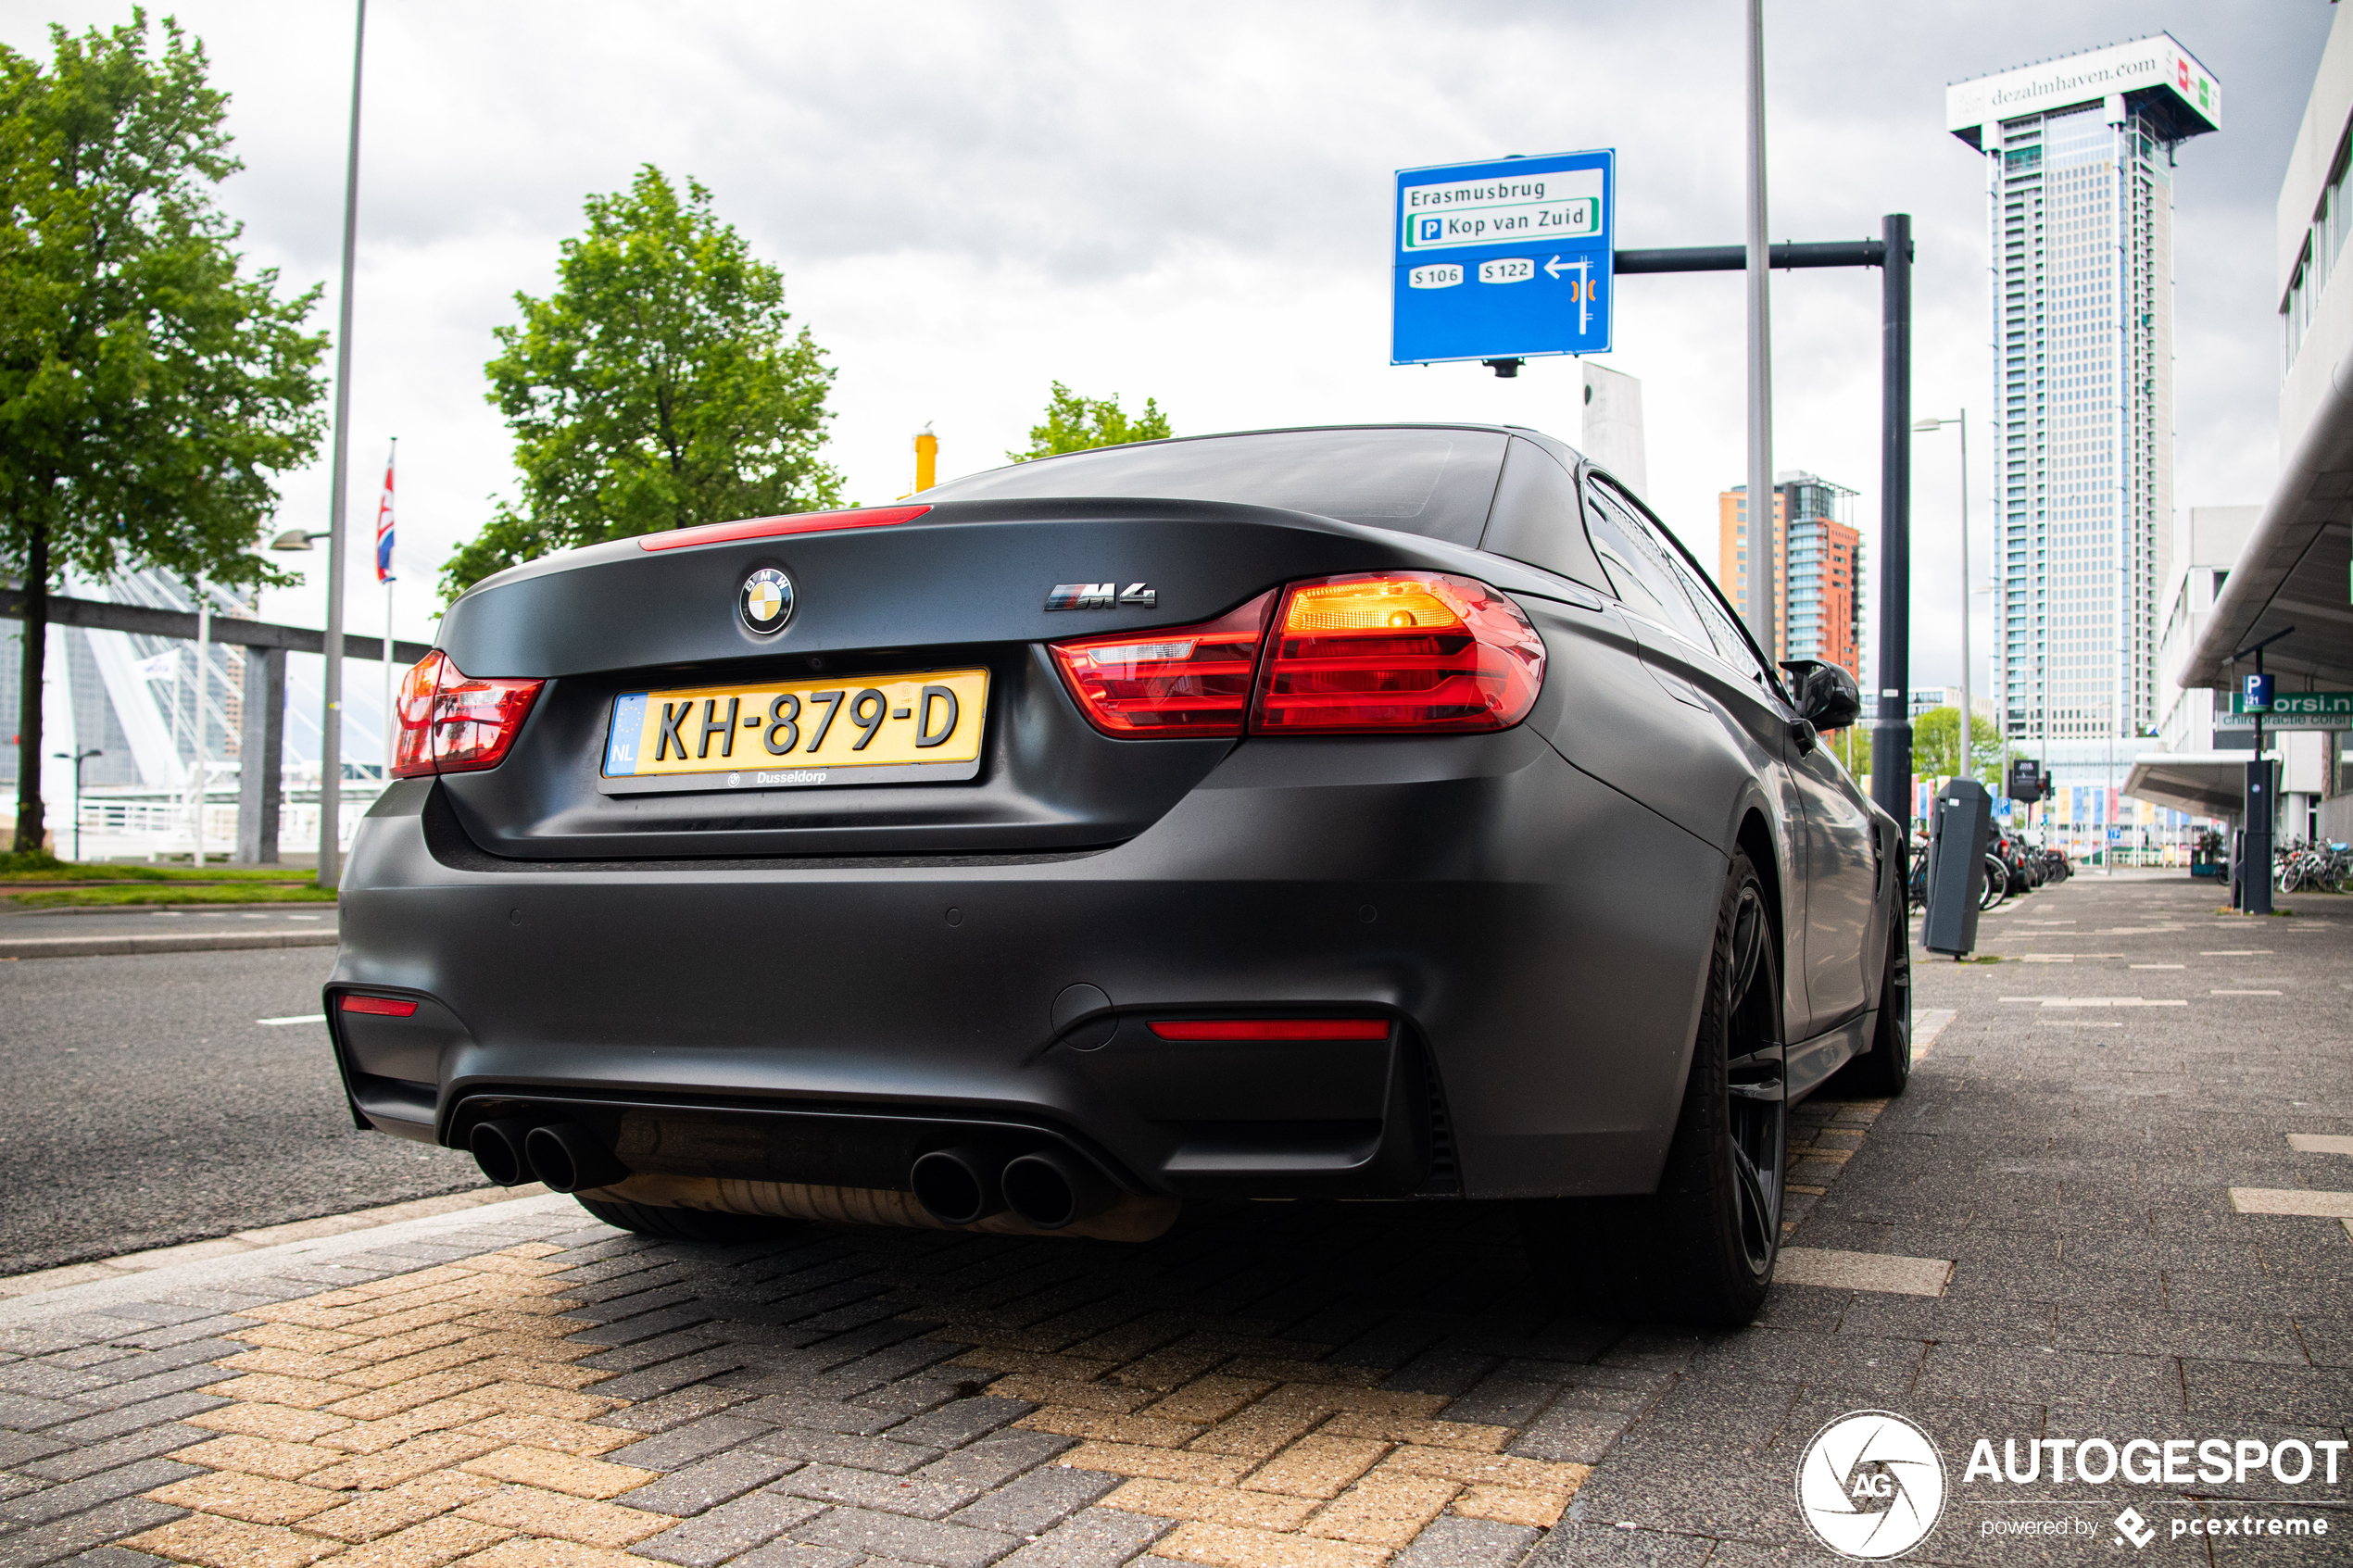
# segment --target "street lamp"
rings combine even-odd
[[[72,760],[75,769],[74,784],[74,817],[73,859],[78,863],[81,859],[81,845],[80,841],[82,765],[88,759],[103,756],[101,748],[93,748],[78,755],[69,752],[54,753],[56,759]]]
[[[295,529],[284,532],[271,540],[268,547],[274,551],[311,551],[314,541],[329,536],[329,531],[309,532]]]
[[[1957,769],[1960,776],[1973,777],[1972,746],[1973,731],[1970,681],[1969,628],[1971,600],[1969,542],[1969,519],[1966,409],[1951,419],[1931,418],[1918,420],[1913,427],[1916,433],[1931,433],[1948,426],[1957,426],[1960,445],[1960,546],[1961,550],[1960,596],[1960,646],[1961,666]]]

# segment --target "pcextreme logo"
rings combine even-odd
[[[1801,1459],[1796,1486],[1800,1512],[1816,1537],[1833,1551],[1849,1558],[1872,1562],[1900,1556],[1920,1542],[1934,1528],[1944,1505],[1946,1482],[1942,1458],[1924,1430],[1904,1417],[1884,1411],[1864,1411],[1839,1417],[1817,1432]]]

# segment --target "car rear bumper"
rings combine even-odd
[[[361,825],[342,883],[342,947],[327,995],[337,1050],[358,1110],[381,1130],[462,1146],[472,1122],[520,1102],[589,1123],[642,1171],[900,1188],[914,1153],[971,1136],[1078,1148],[1136,1194],[1185,1196],[1499,1197],[1649,1191],[1679,1107],[1724,865],[1719,852],[1571,767],[1532,733],[1481,736],[1246,742],[1161,821],[1123,845],[1074,854],[629,864],[497,860],[472,846],[431,780],[395,784]],[[1153,1035],[1152,1020],[1280,1016],[1386,1020],[1379,1040],[1176,1043]],[[417,1001],[406,1019],[340,1012],[337,998],[352,989]]]

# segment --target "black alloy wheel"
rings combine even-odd
[[[1740,1239],[1750,1269],[1768,1278],[1778,1250],[1787,1144],[1786,1047],[1781,1037],[1779,965],[1765,960],[1772,932],[1759,888],[1753,880],[1740,889],[1733,912],[1725,1073],[1730,1158],[1737,1186]]]
[[[1536,1200],[1521,1206],[1522,1229],[1532,1270],[1561,1298],[1563,1310],[1592,1318],[1736,1327],[1751,1322],[1764,1301],[1780,1246],[1787,1146],[1786,1044],[1782,1027],[1780,941],[1758,872],[1744,852],[1733,855],[1716,926],[1713,956],[1682,1103],[1655,1193],[1633,1197]]]

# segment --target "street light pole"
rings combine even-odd
[[[1776,566],[1772,457],[1769,276],[1771,260],[1768,222],[1762,0],[1747,0],[1746,18],[1747,189],[1746,193],[1747,491],[1751,558],[1749,608],[1756,639],[1769,659],[1778,659],[1783,650],[1776,634],[1780,595]]]
[[[357,0],[354,56],[343,233],[329,541],[328,601],[325,620],[320,847],[317,872],[318,885],[333,889],[339,883],[339,837],[346,529],[350,373],[364,28],[366,0]]]
[[[78,863],[81,859],[81,811],[83,765],[88,759],[104,755],[102,749],[93,748],[80,753],[57,753],[53,755],[59,759],[70,759],[74,766],[74,813],[73,860]]]
[[[1961,580],[1959,720],[1957,776],[1973,777],[1972,740],[1973,736],[1970,643],[1971,590],[1969,526],[1969,520],[1966,433],[1966,408],[1956,418],[1933,418],[1918,420],[1912,428],[1920,433],[1933,432],[1947,426],[1957,426],[1959,438],[1961,512],[1959,533]]]

